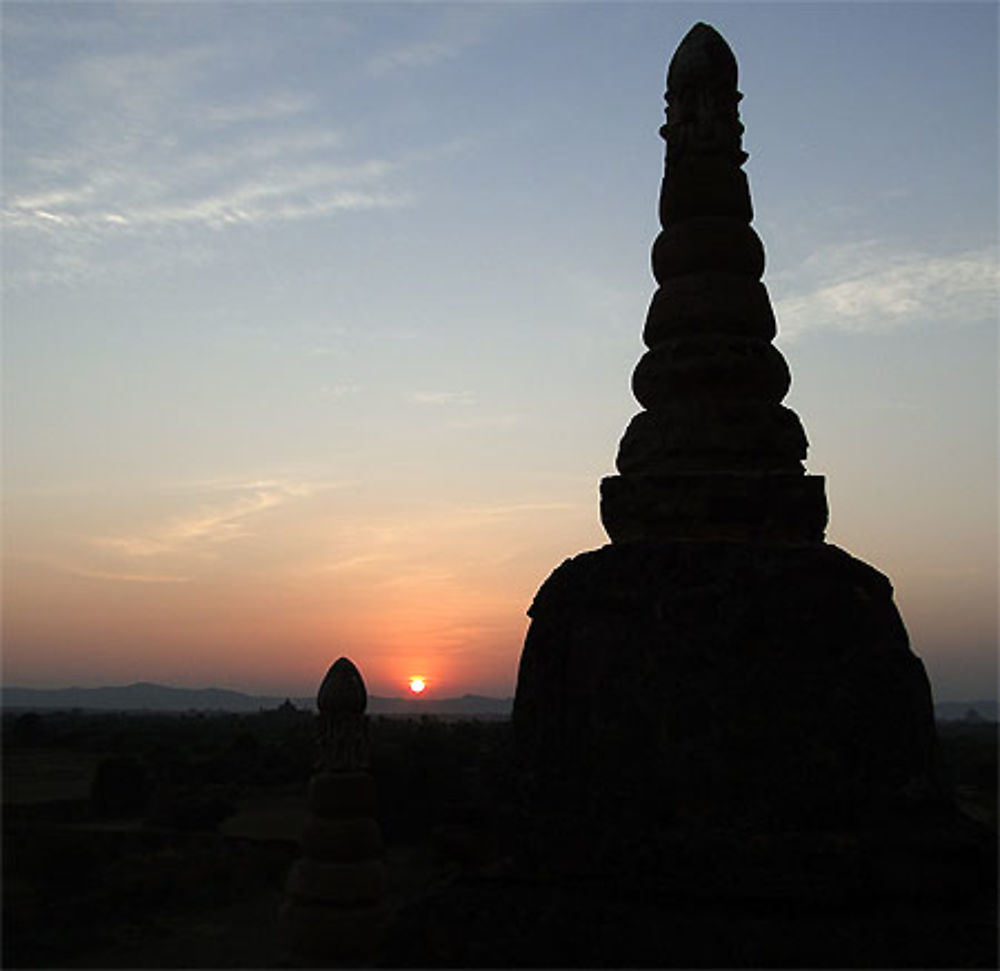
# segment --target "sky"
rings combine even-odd
[[[938,701],[996,697],[997,573],[998,5],[990,3],[667,3],[4,2],[3,9],[3,682],[31,687],[137,682],[309,695],[337,656],[353,658],[373,695],[403,695],[409,676],[425,676],[428,696],[512,695],[532,595],[564,558],[605,544],[597,493],[636,405],[629,385],[654,284],[648,267],[663,163],[662,96],[667,60],[696,20],[720,29],[738,56],[748,174],[782,349],[794,377],[788,398],[811,439],[807,471],[825,476],[831,513],[827,539],[885,572]]]

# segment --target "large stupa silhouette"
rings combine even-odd
[[[929,682],[909,643],[886,576],[825,540],[824,479],[804,473],[807,439],[797,416],[781,404],[790,384],[787,365],[772,344],[776,325],[762,277],[764,249],[754,231],[742,149],[736,60],[718,32],[698,23],[679,46],[668,72],[667,162],[653,262],[657,285],[643,334],[649,349],[636,368],[632,386],[641,405],[620,443],[617,474],[601,485],[601,515],[612,542],[563,562],[542,585],[531,607],[513,711],[514,761],[496,782],[497,858],[401,910],[382,967],[979,967],[995,956],[996,832],[957,813],[940,778]]]
[[[660,199],[661,231],[652,248],[652,267],[657,284],[642,334],[648,348],[633,372],[632,387],[643,410],[632,419],[620,444],[616,475],[601,482],[601,517],[612,543],[565,561],[541,586],[530,609],[531,622],[521,658],[513,717],[524,802],[535,853],[550,866],[602,870],[622,865],[661,871],[669,854],[694,834],[860,831],[943,811],[946,801],[938,776],[931,692],[922,662],[912,652],[887,577],[823,539],[828,513],[822,477],[804,473],[807,439],[796,413],[781,404],[791,382],[787,363],[772,343],[777,327],[763,275],[764,249],[755,231],[744,161],[735,57],[723,38],[710,25],[696,24],[671,59],[667,77],[666,164]]]

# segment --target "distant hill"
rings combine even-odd
[[[0,705],[5,709],[45,710],[78,708],[83,710],[184,712],[193,710],[201,711],[251,712],[276,708],[286,700],[280,696],[257,696],[215,687],[200,689],[179,688],[144,682],[138,682],[127,686],[88,688],[37,689],[8,686],[0,687]],[[369,697],[368,711],[372,714],[407,714],[475,715],[481,717],[504,717],[510,715],[512,700],[465,694],[461,698],[422,699]],[[307,711],[315,707],[315,697],[292,697],[292,704]]]
[[[935,715],[938,721],[966,720],[971,712],[980,720],[998,722],[998,704],[996,700],[977,700],[968,702],[943,702],[935,705]]]
[[[161,711],[166,712],[205,711],[248,712],[277,708],[286,699],[282,696],[257,696],[231,690],[211,687],[200,689],[180,688],[145,682],[124,686],[89,688],[36,689],[8,686],[0,687],[0,707],[7,709],[74,709],[116,711]],[[378,715],[410,715],[431,714],[447,716],[474,716],[482,718],[501,718],[510,716],[513,699],[467,694],[456,698],[433,699],[369,697],[368,713]],[[970,711],[984,721],[998,721],[998,705],[996,700],[977,700],[968,702],[942,702],[935,706],[935,717],[941,721],[966,719]],[[291,698],[292,704],[303,710],[315,709],[315,696]]]
[[[231,690],[215,688],[193,689],[172,687],[146,682],[138,682],[130,685],[89,688],[74,687],[55,689],[38,689],[4,686],[0,691],[0,704],[6,708],[117,710],[188,711],[188,710],[254,712],[261,708],[277,707],[284,698],[257,697]]]
[[[443,699],[389,698],[370,697],[368,711],[373,714],[398,714],[417,715],[425,713],[444,715],[473,715],[481,717],[509,717],[513,703],[513,698],[499,698],[469,694],[460,697]]]

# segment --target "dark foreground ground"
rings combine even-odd
[[[284,877],[295,855],[313,754],[311,715],[266,713],[253,716],[184,717],[59,714],[4,719],[3,965],[7,967],[280,968],[284,960],[276,924]],[[504,796],[511,788],[507,723],[454,723],[377,719],[371,726],[394,917],[384,946],[370,963],[385,967],[997,967],[996,885],[832,902],[779,894],[698,900],[675,886],[661,894],[622,880],[612,888],[540,875],[530,883],[515,879],[500,850]],[[996,836],[997,725],[955,722],[941,725],[942,745],[966,819]],[[996,863],[987,842],[984,869]]]

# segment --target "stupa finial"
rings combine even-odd
[[[703,22],[698,22],[688,32],[678,46],[668,66],[667,81],[668,95],[691,87],[699,87],[705,84],[729,86],[735,89],[737,85],[738,67],[734,54],[724,38],[711,26]]]
[[[367,697],[364,682],[356,666],[347,657],[340,657],[329,669],[320,686],[317,697],[320,727],[320,741],[325,769],[335,772],[355,771],[368,767],[369,750],[365,712]]]
[[[689,31],[676,50],[667,70],[666,124],[661,127],[660,134],[667,142],[667,164],[676,170],[684,160],[687,164],[703,164],[712,157],[740,166],[748,159],[740,144],[744,128],[740,121],[738,107],[742,94],[737,90],[738,68],[734,54],[720,34],[708,24],[698,23]],[[661,223],[665,224],[666,214],[661,211]],[[693,163],[692,156],[699,157],[698,163]],[[753,214],[746,211],[747,222]],[[749,206],[749,191],[745,203]]]

